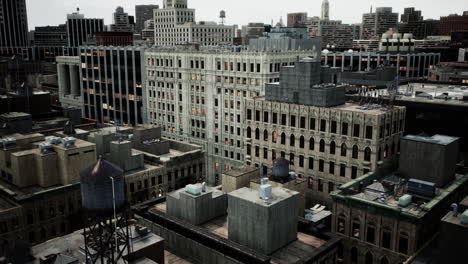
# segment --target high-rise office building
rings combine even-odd
[[[321,8],[321,19],[324,20],[329,20],[329,4],[328,0],[323,0]]]
[[[83,108],[84,116],[96,120],[101,123],[105,123],[119,122],[122,124],[133,124],[131,125],[143,124],[146,118],[145,109],[145,92],[141,85],[145,82],[145,76],[142,63],[145,48],[132,46],[124,47],[82,46],[80,49],[80,61],[82,65],[81,74],[81,91],[84,103]]]
[[[243,133],[244,99],[264,95],[265,83],[278,81],[280,67],[294,64],[297,58],[314,54],[312,50],[305,51],[289,50],[280,52],[276,51],[246,51],[234,52],[230,50],[216,49],[202,49],[198,51],[187,49],[148,49],[145,55],[145,63],[147,79],[146,85],[148,122],[162,126],[164,136],[201,145],[207,153],[207,181],[210,185],[219,184],[222,172],[244,164],[244,137]]]
[[[383,33],[384,33],[390,28],[396,28],[398,23],[398,13],[393,13],[391,7],[379,7],[373,12],[367,13],[363,14],[362,18],[362,22],[361,39],[379,39]]]
[[[113,23],[110,27],[110,30],[114,32],[133,32],[134,30],[134,24],[131,24],[128,13],[124,12],[124,11],[123,7],[119,6],[119,8],[118,6],[113,14]]]
[[[328,19],[324,20],[309,20],[307,27],[310,37],[319,37],[321,40],[322,48],[333,46],[337,49],[351,49],[353,44],[354,32],[354,26],[346,24],[342,24],[342,21],[336,20],[331,20]]]
[[[218,24],[214,22],[204,22],[195,23],[195,9],[189,9],[187,5],[187,0],[164,0],[163,9],[154,9],[155,31],[155,44],[161,46],[170,46],[190,43],[199,44],[203,46],[210,46],[227,45],[232,44],[235,33],[235,27]]]
[[[28,30],[27,13],[25,0],[0,0],[0,47],[21,47],[28,46]]]
[[[61,46],[59,47],[67,46],[67,29],[65,24],[56,26],[52,26],[36,27],[34,31],[34,46],[42,46],[44,47],[49,46]]]
[[[96,32],[104,32],[104,19],[94,18],[85,18],[84,14],[81,14],[75,11],[74,13],[67,15],[67,38],[69,47],[78,47],[85,44],[89,41],[94,38]]]
[[[433,36],[438,35],[440,20],[434,20],[430,19],[428,20],[424,20],[421,11],[417,10],[413,7],[409,8],[405,8],[404,12],[401,16],[401,23],[398,24],[398,33],[411,33],[415,39],[424,39],[429,36]]]
[[[154,12],[153,11],[154,9],[158,9],[160,7],[157,5],[136,5],[135,8],[135,14],[136,18],[135,31],[137,32],[141,32],[145,27],[145,22],[148,20],[153,20],[154,16]]]

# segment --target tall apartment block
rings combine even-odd
[[[245,160],[248,165],[272,167],[274,160],[281,157],[289,160],[291,170],[301,177],[307,177],[309,189],[306,193],[306,204],[311,201],[331,204],[330,194],[340,185],[374,170],[385,160],[398,152],[399,140],[404,130],[405,107],[363,106],[345,103],[344,94],[344,87],[319,83],[327,82],[328,69],[320,66],[320,62],[307,58],[302,60],[293,67],[283,67],[281,71],[280,83],[266,84],[266,97],[249,98],[245,100],[244,144],[245,148]]]
[[[233,43],[233,39],[235,35],[235,27],[231,26],[219,25],[214,22],[203,22],[195,23],[195,9],[189,9],[187,5],[187,0],[164,0],[163,9],[154,9],[155,33],[155,45],[160,46],[170,46],[190,43],[199,44],[203,46],[207,46],[228,45]]]
[[[379,39],[382,34],[386,32],[390,28],[397,28],[398,21],[399,17],[398,13],[393,13],[391,7],[379,7],[373,12],[363,14],[362,18],[362,22],[361,39]]]
[[[306,20],[307,22],[307,13],[305,12],[301,12],[297,13],[288,13],[287,16],[287,27],[299,27],[303,25]]]
[[[328,46],[333,46],[338,49],[351,49],[353,45],[354,33],[354,26],[346,24],[342,24],[342,21],[336,20],[319,20],[310,20],[307,23],[307,27],[310,37],[320,37],[322,44],[322,48],[326,48]]]
[[[125,47],[82,46],[80,49],[80,55],[81,69],[80,73],[81,87],[81,94],[83,98],[83,112],[84,116],[96,120],[101,123],[112,123],[117,121],[121,124],[143,124],[146,117],[144,96],[145,90],[141,87],[145,80],[145,75],[142,67],[143,65],[144,48],[131,46]]]
[[[67,21],[66,25],[67,27],[67,31],[68,47],[78,47],[85,44],[94,37],[95,33],[104,31],[104,20],[96,18],[85,18],[84,14],[80,14],[76,12],[71,14],[67,15]]]
[[[128,14],[129,13],[124,12],[124,11],[123,7],[119,6],[119,8],[118,6],[113,14],[113,23],[110,27],[111,31],[116,32],[133,32],[134,30],[134,24],[131,24],[130,18]]]
[[[154,20],[154,14],[153,10],[159,8],[159,6],[157,5],[136,5],[135,8],[135,14],[136,18],[135,31],[137,32],[141,32],[145,27],[145,22],[149,20]]]
[[[0,47],[23,47],[28,46],[28,31],[27,12],[25,0],[0,0]]]
[[[147,122],[162,126],[164,136],[201,145],[207,153],[207,180],[210,185],[219,184],[222,171],[244,164],[244,118],[244,100],[264,94],[265,83],[279,81],[279,67],[293,65],[298,57],[304,57],[310,55],[313,51],[267,51],[263,52],[255,51],[246,51],[234,52],[230,50],[214,49],[191,50],[175,49],[150,49],[145,53],[147,108]]]

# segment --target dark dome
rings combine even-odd
[[[110,162],[100,158],[96,163],[80,172],[81,182],[95,182],[93,183],[111,182],[110,177],[118,178],[123,176],[123,170],[117,166]]]

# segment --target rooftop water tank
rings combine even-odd
[[[123,170],[111,163],[101,158],[95,164],[80,172],[82,203],[84,209],[93,214],[106,215],[110,215],[113,213],[114,205],[114,198],[115,200],[115,207],[117,211],[124,206],[125,202],[124,181]],[[115,198],[113,192],[113,184],[114,188]],[[111,178],[115,179],[113,183]]]
[[[281,157],[273,161],[272,176],[273,179],[280,180],[288,180],[289,178],[289,161]]]

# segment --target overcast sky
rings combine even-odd
[[[286,14],[293,12],[308,12],[308,16],[316,16],[320,14],[321,0],[189,0],[189,8],[196,8],[196,21],[218,21],[219,10],[226,10],[227,16],[227,24],[234,24],[243,25],[249,22],[259,22],[270,23],[273,18],[277,22],[281,16],[286,24]],[[56,25],[65,23],[66,14],[74,11],[79,3],[81,11],[87,17],[104,18],[106,24],[112,24],[112,14],[117,6],[122,6],[130,15],[134,15],[135,4],[158,4],[162,6],[163,0],[26,0],[28,8],[29,29],[33,29],[35,26]],[[468,10],[468,0],[330,0],[330,19],[339,19],[346,23],[360,23],[362,14],[369,11],[371,6],[390,6],[401,15],[404,7],[414,7],[422,11],[424,18],[435,18],[454,13],[461,14],[463,10]]]

